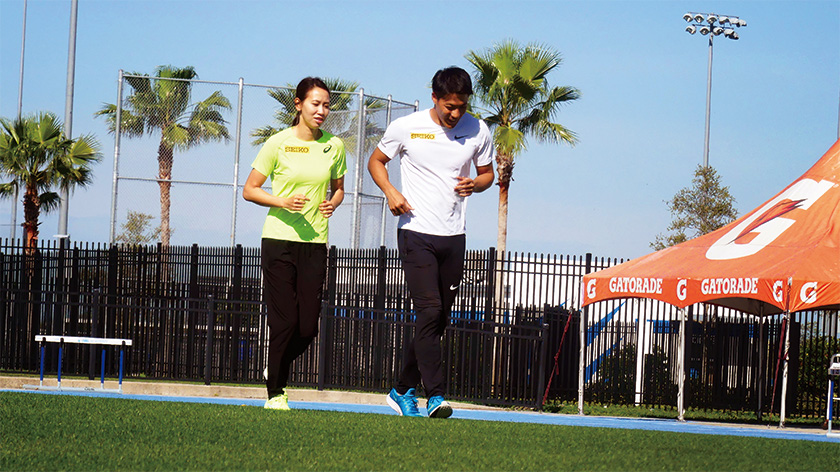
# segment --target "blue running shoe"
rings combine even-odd
[[[453,410],[450,404],[439,394],[428,399],[427,404],[427,410],[429,418],[447,418],[453,414]]]
[[[414,388],[409,389],[404,395],[399,395],[396,390],[392,388],[392,389],[387,397],[387,402],[389,406],[402,416],[413,417],[422,417],[417,406],[418,402],[416,397]]]

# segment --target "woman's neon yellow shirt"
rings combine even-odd
[[[266,238],[301,242],[328,243],[328,220],[322,216],[318,208],[320,203],[325,200],[331,180],[344,176],[347,172],[345,148],[342,140],[326,132],[316,141],[304,141],[295,137],[293,128],[287,128],[269,138],[263,145],[251,166],[271,181],[273,195],[287,198],[297,194],[304,194],[309,198],[302,211],[296,212],[274,207],[270,208],[263,227],[262,237]]]

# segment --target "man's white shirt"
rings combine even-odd
[[[426,234],[445,236],[464,234],[466,230],[466,197],[459,196],[455,190],[459,177],[471,177],[471,167],[492,165],[493,153],[492,137],[485,123],[468,114],[462,117],[454,128],[443,127],[432,120],[430,109],[425,109],[391,122],[377,147],[390,159],[400,158],[400,167],[402,186],[401,192],[413,210],[400,216],[398,227]]]

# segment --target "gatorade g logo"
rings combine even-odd
[[[774,300],[780,303],[784,301],[784,281],[780,280],[776,280],[773,285],[773,296]]]
[[[817,282],[804,283],[800,291],[800,298],[803,303],[811,304],[817,302]]]
[[[586,297],[590,300],[594,299],[596,296],[596,287],[597,281],[594,279],[592,279],[588,281],[586,288]]]
[[[776,240],[783,232],[793,225],[796,221],[782,216],[795,209],[807,210],[823,195],[836,184],[824,180],[819,183],[811,179],[802,179],[794,184],[784,192],[766,204],[719,239],[707,250],[706,257],[711,260],[729,260],[753,255]]]
[[[677,284],[677,296],[680,301],[685,301],[687,297],[687,279],[680,279]]]

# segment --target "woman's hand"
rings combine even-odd
[[[329,201],[325,200],[319,204],[319,210],[324,218],[330,218],[335,210],[335,206]]]
[[[301,212],[306,202],[308,202],[310,199],[303,194],[297,194],[285,199],[285,203],[283,207],[288,210],[294,212]]]

